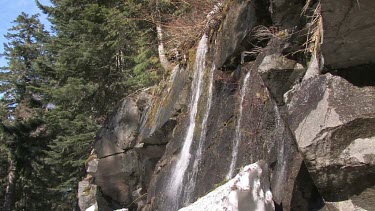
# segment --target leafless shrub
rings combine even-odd
[[[268,27],[261,25],[260,26],[254,27],[254,29],[252,31],[252,38],[260,41],[267,40],[272,39],[270,38],[276,37],[277,31],[278,31],[276,27]]]
[[[277,27],[271,26],[272,27],[268,27],[261,25],[256,27],[255,27],[251,30],[250,35],[249,44],[251,45],[250,50],[244,51],[241,54],[241,64],[245,62],[244,61],[245,57],[255,57],[259,54],[260,54],[263,49],[265,41],[267,41],[280,35]]]
[[[169,54],[173,54],[175,50],[198,40],[202,33],[207,23],[207,15],[211,12],[215,5],[225,0],[214,1],[210,0],[175,0],[170,2],[178,8],[186,8],[183,11],[177,10],[177,14],[164,14],[162,18],[165,21],[161,24],[165,32],[165,37],[164,39],[168,55]]]
[[[310,4],[311,0],[307,0],[305,7],[303,9],[303,14],[306,14],[310,8],[312,11],[311,10],[312,15],[308,16],[307,17],[308,21],[306,29],[307,29],[307,36],[305,44],[304,42],[305,49],[305,53],[310,53],[315,54],[319,52],[320,50],[320,45],[322,44],[323,38],[323,25],[321,13],[321,5],[320,0],[317,4],[315,8],[311,9]]]

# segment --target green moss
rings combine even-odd
[[[214,185],[214,189],[215,189],[223,185],[229,181],[228,179],[223,179],[222,181]]]

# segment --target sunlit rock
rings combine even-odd
[[[320,192],[326,201],[331,202],[343,201],[354,198],[361,198],[361,200],[352,200],[356,206],[365,207],[371,207],[373,204],[370,199],[374,197],[373,191],[366,193],[367,188],[374,189],[375,183],[375,99],[375,88],[370,86],[358,87],[344,79],[330,74],[322,76],[318,76],[305,81],[295,90],[291,101],[288,106],[289,114],[289,124],[291,129],[294,133],[300,150],[303,154],[305,158],[305,162],[312,177]]]
[[[179,210],[180,211],[237,211],[270,211],[275,209],[271,191],[270,190],[270,185],[268,171],[268,167],[263,160],[256,163],[245,166],[240,173],[223,185],[217,188],[203,197],[199,199],[194,203],[186,207]]]

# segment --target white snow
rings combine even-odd
[[[203,197],[199,199],[194,203],[186,207],[179,210],[180,211],[240,211],[244,210],[249,211],[270,211],[274,210],[274,203],[272,199],[272,194],[269,187],[269,179],[267,165],[262,161],[244,167],[240,173],[223,185],[217,188]]]

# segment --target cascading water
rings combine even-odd
[[[226,176],[226,179],[231,179],[233,176],[237,160],[238,154],[238,148],[242,133],[241,132],[241,123],[243,111],[243,106],[244,96],[245,96],[248,83],[250,76],[251,71],[249,71],[246,75],[243,82],[241,92],[241,96],[239,107],[239,114],[237,120],[235,132],[235,137],[232,143],[232,149],[231,162],[230,166],[229,171]]]
[[[285,159],[286,155],[285,154],[285,143],[284,139],[277,140],[277,138],[276,138],[277,142],[278,145],[282,145],[277,147],[280,150],[277,157],[277,163],[282,164],[280,170],[276,169],[274,170],[278,172],[279,172],[277,178],[278,178],[274,184],[274,187],[281,187],[286,180],[287,162]],[[275,120],[276,124],[275,126],[276,130],[274,132],[276,137],[283,137],[284,137],[285,127],[284,123],[282,120],[281,115],[279,111],[279,109],[276,103],[274,103]]]
[[[199,99],[201,94],[202,86],[205,64],[205,59],[208,48],[207,41],[208,43],[208,39],[207,35],[203,35],[203,36],[199,43],[197,51],[196,56],[194,67],[194,76],[191,88],[191,95],[189,121],[189,125],[186,134],[181,152],[175,166],[172,171],[171,179],[167,190],[169,199],[174,201],[168,206],[172,206],[175,210],[179,205],[179,199],[182,192],[184,176],[189,165],[191,156],[190,150],[193,140],[195,127],[195,123],[198,106]]]
[[[202,122],[202,127],[199,141],[197,150],[196,152],[192,170],[192,172],[190,175],[189,181],[185,190],[184,197],[184,203],[189,203],[191,199],[193,193],[195,189],[196,181],[199,168],[199,165],[202,158],[202,152],[204,144],[206,139],[207,127],[207,123],[211,108],[212,103],[213,87],[213,81],[214,71],[216,68],[214,64],[210,70],[209,77],[208,94],[206,104],[206,109]]]

